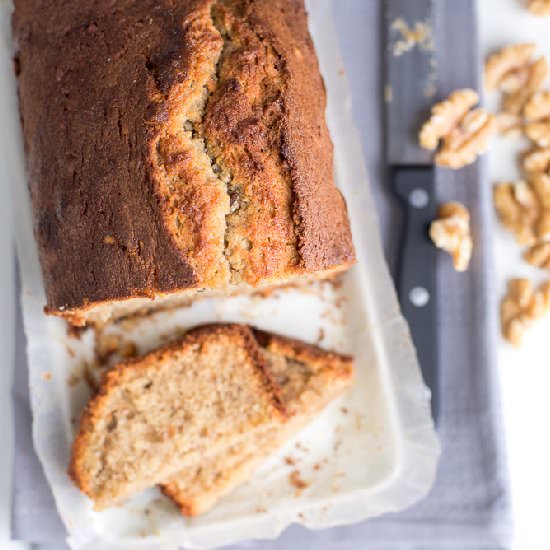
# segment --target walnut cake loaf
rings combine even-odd
[[[326,98],[302,0],[112,0],[74,1],[16,0],[13,21],[21,114],[35,226],[47,296],[46,312],[62,316],[75,325],[104,322],[138,311],[189,301],[198,295],[224,294],[330,276],[349,267],[355,260],[345,202],[334,184],[332,147],[325,119]]]
[[[143,489],[159,484],[185,514],[194,515],[207,511],[225,494],[251,477],[257,467],[299,430],[312,420],[326,404],[351,385],[353,370],[352,358],[294,340],[253,330],[245,325],[224,325],[207,325],[190,330],[181,340],[136,359],[126,361],[107,373],[96,396],[92,398],[83,414],[75,440],[69,472],[78,487],[93,500],[97,510],[112,506]]]

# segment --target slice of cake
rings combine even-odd
[[[329,402],[350,386],[352,378],[352,359],[348,356],[331,353],[295,340],[256,331],[255,335],[260,345],[270,373],[279,387],[282,397],[282,402],[290,417],[288,423],[273,422],[269,427],[263,426],[250,432],[248,437],[233,445],[188,464],[182,471],[161,486],[162,491],[174,501],[184,515],[198,515],[211,509],[219,499],[242,483],[249,480],[260,465],[314,418]]]
[[[139,491],[163,482],[178,473],[186,464],[200,456],[230,447],[254,429],[285,423],[285,414],[279,393],[255,338],[248,327],[236,325],[211,325],[189,331],[180,341],[119,365],[107,373],[96,396],[90,401],[83,415],[73,448],[69,474],[79,488],[93,500],[97,510],[113,505]]]

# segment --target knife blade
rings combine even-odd
[[[386,158],[389,179],[405,210],[405,220],[396,283],[402,311],[409,324],[424,380],[431,392],[432,415],[436,424],[439,416],[439,367],[437,325],[436,249],[429,239],[428,230],[436,212],[435,189],[435,175],[430,153],[419,146],[417,136],[422,122],[427,119],[437,87],[436,49],[434,27],[434,0],[385,0],[384,20],[385,36],[384,58],[385,76],[385,116]]]

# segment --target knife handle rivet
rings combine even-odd
[[[423,287],[418,286],[411,289],[408,296],[410,301],[414,306],[419,307],[423,307],[427,305],[430,299],[430,295],[427,289]]]
[[[424,208],[428,205],[429,201],[429,195],[424,189],[420,188],[414,188],[410,193],[408,197],[409,204],[416,209],[420,209]]]

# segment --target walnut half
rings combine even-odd
[[[436,246],[446,251],[452,255],[455,270],[461,272],[467,270],[471,258],[473,246],[473,241],[470,232],[470,215],[468,209],[458,202],[449,202],[441,205],[438,210],[438,218],[432,222],[430,228],[430,237]]]
[[[527,4],[528,10],[532,13],[537,16],[545,17],[550,16],[550,0],[527,0]]]
[[[537,148],[526,151],[523,155],[522,162],[523,168],[527,174],[545,173],[550,172],[550,147],[548,148]]]
[[[436,103],[431,110],[431,117],[422,127],[419,134],[419,142],[422,147],[429,150],[433,150],[437,148],[439,141],[450,133],[458,124],[472,107],[478,103],[479,99],[478,93],[470,89],[456,90],[446,100]]]
[[[515,346],[520,346],[524,335],[534,321],[546,314],[550,309],[550,281],[546,282],[536,291],[534,291],[531,283],[528,279],[518,279],[509,280],[506,294],[502,299],[500,308],[501,330],[503,337],[508,341]]]
[[[539,201],[531,185],[524,181],[519,181],[515,182],[502,182],[495,185],[493,189],[493,198],[496,211],[502,224],[508,229],[515,234],[517,240],[520,244],[529,245],[535,244],[536,240],[536,223],[538,219],[540,210]]]
[[[519,83],[528,76],[522,73],[528,65],[536,51],[537,47],[535,43],[521,43],[505,47],[488,57],[485,67],[485,86],[488,91],[499,90],[516,91],[520,85],[511,86],[511,78]]]
[[[437,103],[432,107],[430,119],[422,127],[419,134],[419,142],[424,149],[435,150],[438,146],[441,139],[443,141],[441,149],[435,154],[435,163],[440,166],[457,169],[472,163],[477,157],[487,149],[489,139],[496,130],[496,121],[494,116],[481,109],[470,110],[478,101],[480,96],[473,90],[466,89],[453,92],[447,100]]]
[[[530,42],[511,45],[503,48],[489,57],[485,65],[485,85],[488,91],[498,90],[503,92],[502,105],[502,110],[507,113],[520,116],[525,105],[533,94],[541,89],[549,73],[549,67],[546,59],[543,55],[535,59],[536,44]]]
[[[525,128],[526,135],[536,144],[541,147],[550,147],[550,91],[542,91],[533,95],[526,103],[524,109],[524,113],[526,121]]]
[[[449,135],[444,138],[442,147],[435,157],[435,163],[440,166],[456,169],[473,163],[480,154],[486,152],[490,139],[495,132],[496,128],[496,121],[494,116],[482,109],[477,109],[467,113],[460,123],[453,129]]]
[[[524,259],[530,264],[536,267],[543,269],[550,270],[550,242],[546,241],[544,242],[538,243],[525,251],[523,255]]]

